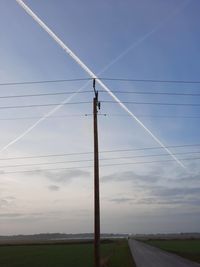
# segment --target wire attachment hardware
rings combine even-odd
[[[100,101],[98,101],[98,91],[96,89],[96,80],[94,77],[93,82],[93,87],[96,101],[96,104],[99,111],[101,107],[101,105]]]

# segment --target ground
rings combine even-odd
[[[69,244],[59,244],[43,245],[39,244],[29,245],[20,245],[0,246],[0,266],[3,267],[65,267],[88,267],[93,266],[93,243],[79,243],[73,244],[67,243]],[[101,246],[101,253],[102,257],[107,263],[108,267],[135,267],[129,249],[128,244],[126,240],[117,240],[115,241],[110,241],[104,242]],[[109,259],[108,261],[105,259]]]
[[[200,263],[200,241],[199,239],[195,239],[189,240],[185,239],[187,240],[148,240],[147,243],[151,245],[155,246],[159,248],[170,252],[175,253],[190,260],[195,261]]]

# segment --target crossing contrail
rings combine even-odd
[[[155,141],[182,167],[185,168],[185,167],[182,162],[180,162],[172,152],[151,132],[128,108],[120,100],[115,94],[113,94],[109,87],[104,84],[101,80],[99,80],[97,75],[88,67],[85,64],[54,32],[28,7],[22,0],[16,0],[19,5],[42,27],[54,40],[59,45],[60,45],[63,50],[88,74],[91,78],[96,79],[97,83],[106,91],[107,91],[110,96],[136,121]],[[73,96],[74,96],[83,89],[81,87],[78,91],[68,98],[63,101],[63,102],[41,118],[37,121],[23,133],[8,144],[1,149],[0,152],[4,151],[5,150],[10,146],[18,141],[22,138],[33,129],[42,121],[44,120],[55,112],[61,107],[62,107],[62,104],[67,102],[71,100]],[[150,35],[148,34],[147,34],[145,39]],[[152,29],[151,34],[154,32]]]
[[[145,34],[138,39],[134,42],[122,52],[113,60],[104,67],[101,71],[99,75],[104,72],[117,62],[127,54],[133,49],[139,45],[148,38],[161,28],[161,27],[169,21],[175,16],[183,10],[191,1],[192,0],[187,0],[183,2],[183,3],[173,10],[173,12],[161,21],[155,27]]]
[[[83,86],[77,91],[73,94],[65,99],[58,105],[54,108],[52,109],[48,112],[42,117],[33,124],[21,134],[13,140],[11,141],[1,149],[0,148],[0,152],[2,152],[6,150],[9,147],[14,144],[21,139],[31,131],[38,125],[43,121],[52,115],[58,110],[62,107],[67,103],[75,96],[86,87],[89,83],[88,81],[84,86]]]

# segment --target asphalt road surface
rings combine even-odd
[[[130,239],[129,242],[129,246],[131,250],[131,252],[137,267],[200,267],[200,264],[192,262],[188,260],[174,254],[170,253],[164,251],[149,245],[142,243],[144,242],[139,242],[135,240]]]

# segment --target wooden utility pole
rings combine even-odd
[[[95,78],[93,81],[93,87],[95,95],[93,99],[93,119],[94,139],[94,266],[96,267],[100,267],[100,210],[99,189],[99,161],[98,142],[98,121],[97,119],[98,109],[100,109],[100,103],[98,100],[98,92],[96,91],[95,84]]]

